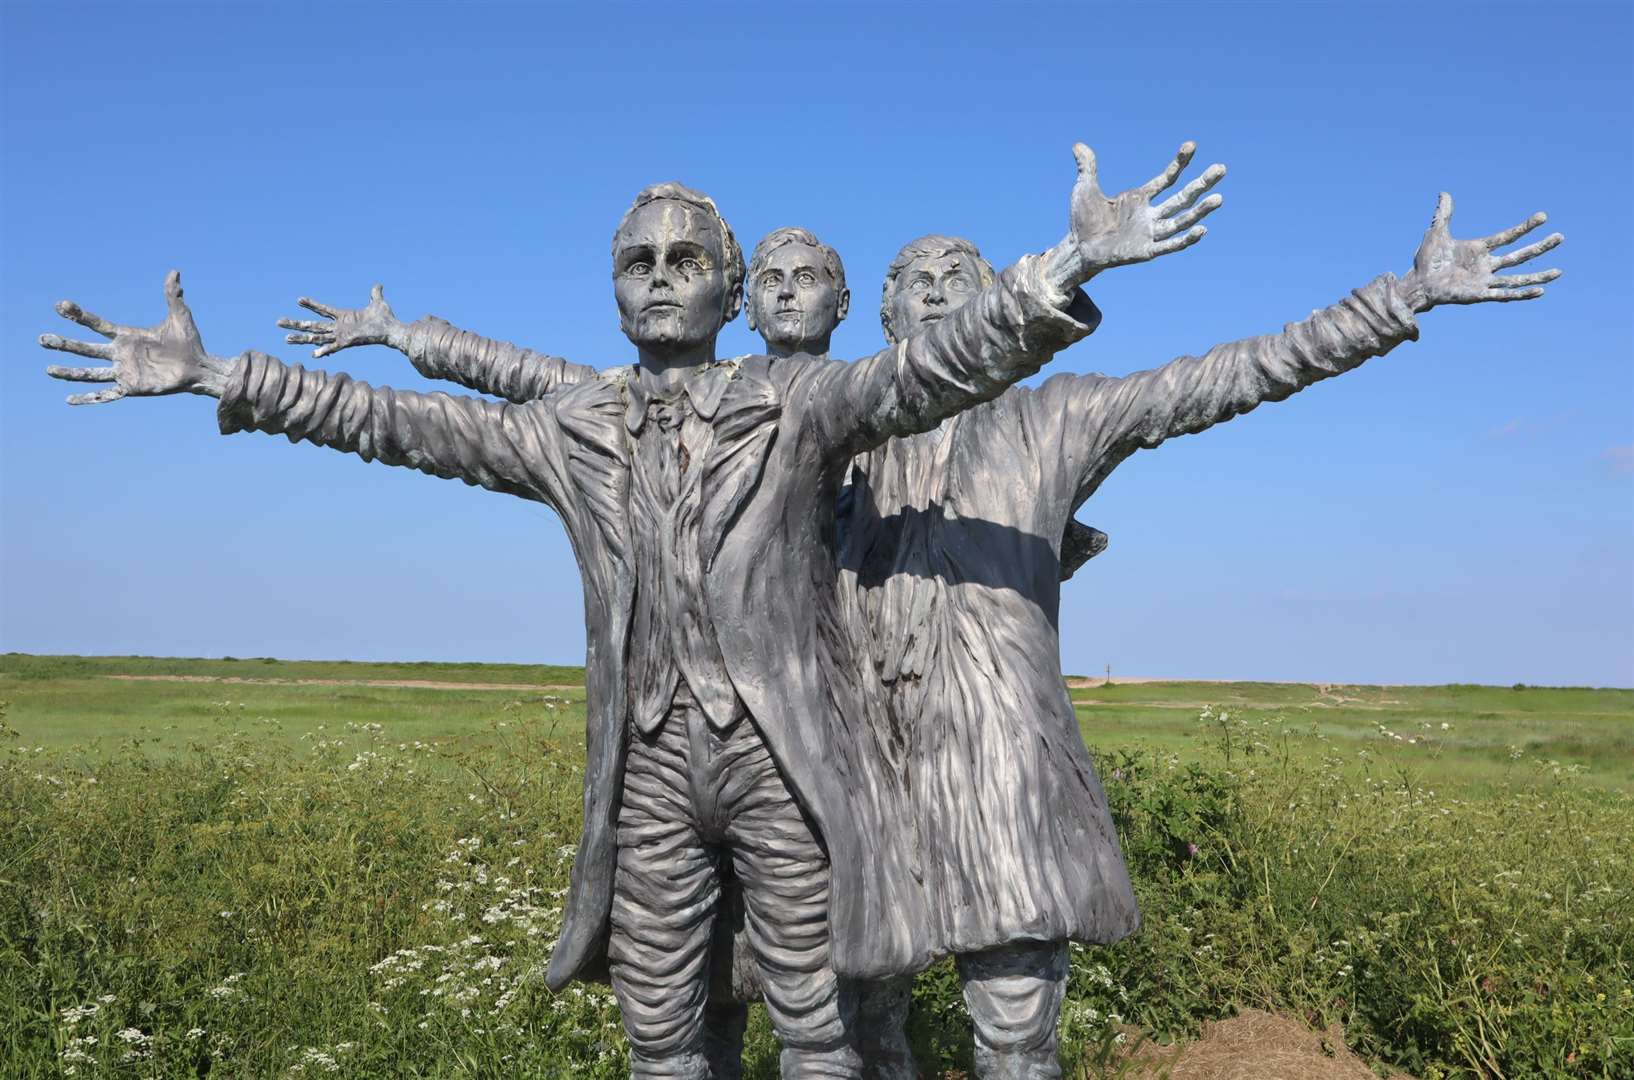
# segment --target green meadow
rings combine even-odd
[[[1072,690],[1082,731],[1091,747],[1139,746],[1185,754],[1195,753],[1201,730],[1198,718],[1204,706],[1258,722],[1270,721],[1277,732],[1319,736],[1289,742],[1290,752],[1341,753],[1357,765],[1409,769],[1425,780],[1481,789],[1513,778],[1519,766],[1551,761],[1576,770],[1585,784],[1634,791],[1634,689],[1457,686],[1366,686],[1252,683],[1155,682],[1092,687]]]
[[[0,662],[0,1056],[7,1076],[619,1077],[626,1067],[616,1008],[600,986],[552,994],[541,984],[577,839],[583,756],[582,670],[568,667],[7,656]],[[1143,929],[1115,947],[1075,947],[1062,1044],[1072,1076],[1117,1076],[1121,1042],[1184,1040],[1204,1022],[1251,1006],[1345,1029],[1347,1043],[1372,1064],[1422,1077],[1634,1076],[1634,690],[1521,687],[1409,687],[1173,682],[1097,685],[1076,679],[1071,694],[1104,779],[1143,910]],[[950,964],[920,976],[909,1030],[927,1075],[954,1077],[969,1069],[969,1031]],[[776,1046],[757,1006],[747,1056],[748,1077],[776,1076]]]

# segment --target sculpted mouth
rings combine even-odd
[[[669,311],[681,311],[681,305],[670,302],[656,302],[645,306],[642,310],[645,313],[649,313]]]
[[[938,321],[944,318],[944,314],[939,312],[931,312],[922,316],[920,322]]]

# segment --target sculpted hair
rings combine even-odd
[[[837,291],[845,290],[845,275],[842,261],[833,248],[821,242],[808,230],[798,227],[783,227],[775,230],[763,237],[757,245],[749,262],[747,278],[752,287],[766,261],[774,251],[791,243],[800,243],[815,248],[821,255],[824,267],[828,271]]]
[[[899,274],[916,259],[958,254],[969,256],[978,268],[980,283],[984,289],[993,284],[996,278],[993,268],[982,256],[975,244],[963,238],[933,234],[918,238],[903,246],[889,265],[883,285],[880,316],[886,339],[889,344],[895,344],[896,340],[890,325],[890,305]]]
[[[721,215],[714,201],[708,196],[675,182],[665,182],[645,187],[637,196],[621,219],[613,237],[613,253],[616,258],[618,236],[632,215],[643,206],[659,200],[669,200],[684,204],[707,214],[716,224],[722,239],[722,256],[729,297],[740,297],[745,274],[743,255],[732,229]]]

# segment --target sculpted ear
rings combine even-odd
[[[842,289],[838,299],[837,308],[837,322],[843,322],[847,316],[849,311],[850,297],[850,289]]]
[[[735,320],[742,309],[744,296],[742,283],[740,282],[730,290],[725,299],[722,322],[723,326]],[[749,328],[753,329],[752,317]]]

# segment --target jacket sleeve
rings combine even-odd
[[[1347,298],[1275,333],[1219,345],[1199,357],[1181,357],[1163,366],[1122,377],[1057,375],[1039,390],[1040,405],[1058,427],[1065,470],[1075,483],[1074,506],[1089,497],[1114,467],[1138,449],[1155,447],[1171,437],[1198,432],[1252,410],[1263,402],[1282,400],[1314,383],[1345,372],[1419,335],[1413,312],[1398,291],[1395,275],[1387,274],[1352,292]]]
[[[434,475],[559,506],[550,450],[559,437],[548,403],[520,406],[438,393],[422,394],[372,386],[349,376],[288,366],[265,354],[250,352],[240,357],[218,406],[218,422],[224,435],[247,429],[286,436],[292,441],[306,441],[388,464],[410,467]]]
[[[428,378],[449,381],[481,393],[494,395],[519,404],[541,398],[561,385],[583,381],[597,375],[596,369],[458,329],[440,318],[429,316],[412,323],[405,352],[417,371]]]
[[[1033,373],[1062,349],[1091,333],[1101,314],[1080,290],[1058,296],[1042,278],[1037,256],[1027,256],[1001,274],[996,282],[933,326],[866,359],[852,363],[829,362],[818,366],[806,384],[804,399],[800,401],[829,456],[846,457],[883,444],[889,438],[930,430],[948,417],[999,395],[1010,385]]]

